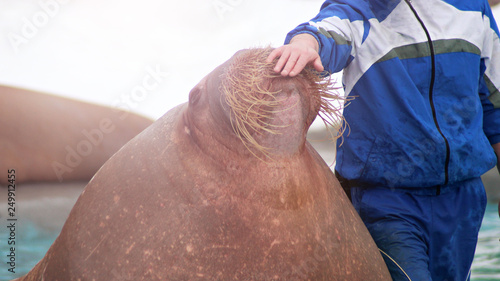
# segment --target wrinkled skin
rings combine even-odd
[[[189,103],[174,108],[128,144],[108,161],[88,185],[74,207],[61,233],[41,262],[23,280],[110,280],[377,280],[390,280],[390,276],[375,244],[329,168],[305,139],[305,135],[318,110],[318,104],[310,96],[304,83],[298,78],[280,78],[272,84],[284,90],[280,94],[286,108],[296,104],[293,108],[282,112],[270,121],[275,124],[294,124],[280,130],[280,135],[259,134],[258,140],[274,150],[273,160],[262,161],[252,154],[233,133],[228,117],[229,113],[220,96],[218,79],[228,61],[206,77],[191,91]]]
[[[102,165],[108,159],[126,143],[152,123],[149,119],[123,111],[28,90],[0,85],[0,142],[0,171],[6,171],[12,169],[16,169],[16,182],[69,181],[89,181]],[[0,177],[0,184],[6,184],[7,177]]]

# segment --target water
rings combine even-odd
[[[15,229],[10,230],[8,226],[12,223],[7,221],[8,216],[7,189],[0,185],[0,280],[9,280],[23,275],[29,271],[40,260],[41,260],[58,235],[70,211],[86,184],[85,182],[74,182],[72,183],[60,183],[22,184],[16,184],[15,201]],[[9,272],[10,265],[8,264],[11,247],[15,247],[15,273]],[[8,245],[9,241],[14,241],[15,245]],[[7,240],[12,236],[15,240]]]
[[[2,238],[1,253],[0,280],[10,280],[14,278],[19,277],[25,274],[34,267],[37,262],[42,259],[48,249],[53,243],[59,232],[55,231],[47,231],[42,228],[38,227],[35,223],[26,221],[22,225],[22,232],[18,228],[16,235],[16,249],[15,253],[16,257],[15,266],[15,273],[12,273],[7,270],[11,267],[6,262],[10,259],[6,256],[10,253],[9,248],[11,247],[7,245],[6,241]],[[0,233],[1,238],[10,235],[3,227]]]
[[[488,204],[482,226],[479,235],[479,240],[472,268],[472,276],[471,280],[478,281],[485,281],[500,280],[500,219],[498,215],[498,206],[495,204]]]

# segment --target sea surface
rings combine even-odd
[[[498,204],[488,204],[487,207],[486,212],[479,235],[479,239],[474,260],[472,267],[472,271],[471,280],[476,281],[487,281],[500,280],[500,220],[498,212]]]

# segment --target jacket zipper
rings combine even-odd
[[[429,33],[426,27],[414,8],[411,3],[411,0],[404,0],[408,5],[419,22],[423,29],[426,35],[428,42],[430,50],[431,64],[431,77],[429,89],[429,98],[434,122],[437,129],[442,138],[444,139],[446,147],[445,170],[445,176],[444,185],[447,185],[449,179],[448,170],[450,159],[450,147],[449,143],[447,139],[444,135],[440,127],[437,119],[437,115],[435,107],[433,100],[433,90],[435,79],[435,55],[433,43]],[[439,195],[441,191],[441,186],[437,186],[436,191],[436,195]]]

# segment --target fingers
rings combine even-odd
[[[285,45],[273,50],[268,57],[266,61],[271,62],[279,57],[279,58],[273,70],[278,73],[282,72],[281,73],[282,76],[290,76],[292,77],[298,75],[308,64],[312,64],[313,67],[318,71],[323,71],[324,69],[320,59],[319,54],[315,50],[308,48],[304,48],[304,46],[299,46]]]
[[[322,72],[324,68],[321,62],[321,58],[319,56],[316,52],[310,52],[308,53],[292,53],[289,58],[281,74],[283,76],[287,76],[293,77],[299,74],[306,66],[311,64],[317,71]]]
[[[293,66],[293,67],[289,72],[289,76],[293,77],[299,74],[306,66],[309,62],[308,58],[304,56],[300,56],[296,61]],[[284,76],[286,76],[285,74]],[[283,73],[282,74],[283,76]]]
[[[275,49],[271,52],[266,60],[267,63],[271,63],[274,59],[281,56],[283,51],[283,47],[285,46],[281,46],[281,47]]]
[[[290,76],[295,76],[290,72],[295,71],[296,71],[296,65],[300,58],[300,54],[298,54],[294,52],[287,52],[287,56],[286,60],[283,55],[280,59],[280,60],[284,59],[284,67],[282,68],[281,75],[284,76],[288,76],[290,73]],[[295,72],[294,73],[296,76]],[[285,63],[286,61],[286,65]]]
[[[275,58],[279,57],[279,59],[276,64],[273,70],[278,73],[282,72],[281,73],[282,76],[287,76],[290,71],[293,67],[298,58],[298,56],[289,50],[289,46],[283,46],[281,47],[276,49],[271,52],[267,59],[267,62],[272,62]]]
[[[321,61],[321,58],[318,56],[314,62],[313,65],[316,71],[317,70],[319,72],[323,72],[324,70],[324,68]]]
[[[276,49],[272,52],[268,58],[268,61],[272,56],[272,60],[279,56],[279,59],[275,66],[273,70],[278,73],[282,71],[288,62],[291,54],[288,50],[287,46],[283,46],[277,49]]]
[[[273,70],[278,73],[282,72],[281,73],[282,76],[287,76],[290,74],[290,76],[294,76],[299,73],[300,73],[301,69],[300,70],[296,69],[296,64],[300,58],[299,54],[291,50],[290,46],[286,45],[272,51],[270,55],[268,56],[267,61],[270,62],[274,60],[275,58],[280,57],[276,64]],[[303,64],[303,62],[300,63]],[[292,74],[290,72],[294,73]]]

